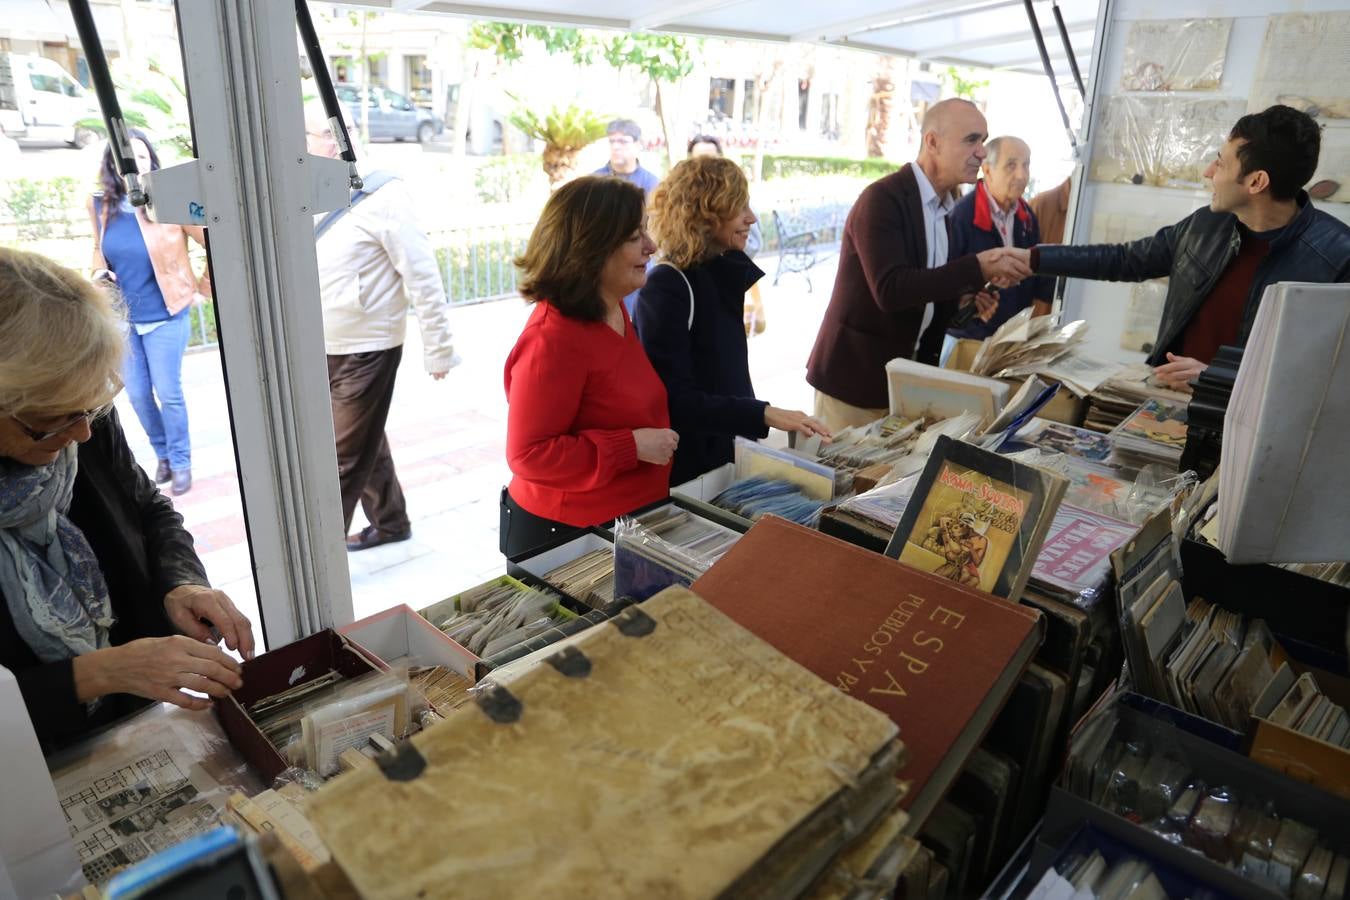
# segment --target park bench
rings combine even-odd
[[[839,238],[847,208],[839,205],[790,211],[773,210],[771,214],[776,231],[779,255],[773,282],[775,287],[784,273],[801,273],[807,281],[808,292],[813,290],[809,272],[817,263],[838,251],[833,243]]]

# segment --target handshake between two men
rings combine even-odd
[[[1034,274],[1030,264],[1030,250],[1013,247],[1002,247],[983,251],[976,254],[986,284],[980,291],[962,297],[960,303],[963,308],[973,302],[976,306],[975,315],[983,321],[989,321],[994,315],[998,306],[998,289],[1013,287]]]
[[[998,308],[998,295],[995,289],[1009,288],[1034,275],[1031,265],[1031,249],[1005,247],[988,250],[977,254],[982,273],[986,280],[985,289],[961,298],[961,307],[967,306],[972,302],[976,304],[976,316],[988,322]],[[1154,367],[1154,375],[1161,386],[1190,393],[1190,383],[1203,372],[1207,365],[1197,359],[1168,352],[1165,356],[1166,361]]]

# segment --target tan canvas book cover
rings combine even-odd
[[[1007,699],[1045,634],[1040,613],[908,567],[886,557],[776,517],[765,516],[693,585],[693,589],[731,618],[845,692],[887,713],[899,726],[911,760],[900,774],[912,784],[906,804],[911,817],[910,832],[917,830],[951,784]]]
[[[312,796],[308,813],[343,870],[366,898],[530,897],[627,898],[795,897],[804,893],[841,851],[886,814],[898,797],[895,776],[901,753],[893,722],[866,705],[843,695],[685,589],[672,588],[584,633],[575,643],[506,686],[496,685],[442,722],[376,759],[379,766],[343,775]]]

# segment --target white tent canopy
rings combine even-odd
[[[435,0],[364,0],[350,5],[410,12],[414,11],[488,19],[637,31],[658,31],[751,40],[821,43],[954,64],[1039,73],[1043,70],[1022,0],[737,0],[508,0],[503,4],[477,4]],[[1087,72],[1098,12],[1098,0],[1057,0],[1081,70]],[[1062,78],[1068,75],[1067,57],[1052,12],[1055,1],[1038,0],[1034,6],[1056,74]]]

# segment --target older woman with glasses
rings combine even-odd
[[[668,393],[671,425],[681,436],[672,467],[672,484],[680,484],[733,460],[734,437],[763,438],[771,428],[830,438],[829,429],[804,412],[778,408],[756,398],[750,378],[743,310],[745,292],[765,274],[743,252],[756,217],[749,207],[749,188],[745,176],[735,161],[704,155],[678,163],[652,195],[648,219],[661,259],[640,291],[635,319],[639,336]]]
[[[0,398],[0,663],[14,673],[39,740],[50,749],[152,701],[166,701],[188,709],[205,709],[211,702],[197,694],[220,697],[241,685],[239,664],[217,646],[216,630],[228,647],[250,658],[254,647],[250,626],[225,595],[210,588],[182,519],[133,459],[111,402],[118,390],[125,348],[124,321],[110,293],[93,286],[75,273],[35,254],[0,248]]]

